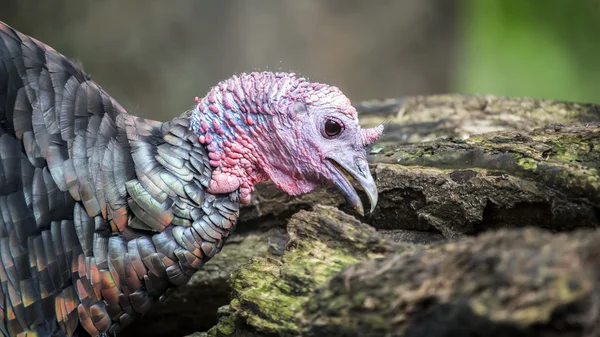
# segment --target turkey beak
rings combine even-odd
[[[333,156],[328,158],[328,163],[334,175],[333,183],[339,188],[344,195],[347,201],[361,216],[365,214],[362,202],[356,191],[346,176],[347,175],[356,181],[360,187],[367,195],[371,204],[370,213],[375,209],[378,199],[378,193],[376,184],[370,172],[368,164],[365,159],[358,157],[354,158],[353,162],[349,162]]]

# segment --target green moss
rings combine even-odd
[[[205,333],[205,336],[208,337],[215,337],[217,336],[217,332],[218,328],[219,325],[215,325]]]
[[[550,282],[541,280],[547,290],[536,294],[537,297],[533,298],[529,301],[525,301],[517,308],[507,308],[496,292],[485,292],[470,301],[470,305],[474,312],[480,315],[491,318],[498,321],[504,321],[508,320],[517,322],[521,325],[525,326],[541,322],[546,322],[550,320],[556,309],[569,304],[577,302],[587,295],[594,286],[586,280],[572,280],[573,275],[558,274],[550,270],[539,269],[539,277],[546,279],[551,278]],[[579,286],[574,288],[573,282],[577,282]],[[545,305],[538,305],[543,302]]]
[[[341,249],[332,249],[322,242],[315,241],[302,243],[303,247],[289,252],[284,258],[285,263],[282,269],[283,276],[289,279],[296,281],[304,289],[297,289],[299,293],[305,293],[312,290],[316,284],[321,284],[332,276],[336,274],[344,267],[355,263],[360,260]]]
[[[341,249],[330,249],[322,242],[314,241],[306,247],[286,252],[282,267],[276,262],[258,258],[253,259],[250,263],[233,274],[230,282],[235,294],[231,306],[239,310],[239,315],[250,325],[261,331],[272,332],[297,331],[295,316],[306,302],[307,297],[314,288],[339,272],[346,266],[356,263],[360,260],[348,254]],[[223,328],[221,323],[219,329]]]
[[[225,306],[218,308],[217,315],[219,319],[218,324],[214,326],[201,336],[208,337],[218,337],[227,336],[231,335],[235,333],[238,322],[238,318],[235,314],[234,302],[238,305],[240,301],[234,300],[229,306]]]
[[[368,258],[371,250],[377,248],[379,252],[386,251],[391,247],[378,236],[374,237],[372,228],[359,222],[354,218],[334,208],[318,206],[319,212],[301,212],[293,217],[287,227],[290,238],[287,248],[281,260],[255,258],[232,274],[230,281],[233,292],[233,299],[230,305],[237,317],[257,331],[283,335],[293,335],[298,334],[297,317],[315,289],[340,272],[343,268]],[[228,324],[220,323],[224,332],[229,332],[235,325],[235,320]]]
[[[371,327],[375,330],[384,327],[386,323],[386,319],[380,313],[376,313],[374,314],[368,314],[363,316],[363,318],[362,322]]]
[[[581,139],[575,138],[561,138],[551,142],[552,149],[551,158],[559,161],[566,162],[570,162],[579,159],[584,152],[588,152],[588,145],[583,143]]]
[[[277,265],[264,259],[255,258],[246,266],[240,269],[233,274],[230,282],[235,293],[238,303],[232,303],[232,306],[238,307],[240,315],[251,325],[262,331],[295,330],[294,315],[298,310],[301,304],[289,291],[289,287],[278,277],[279,273],[279,269]]]
[[[521,167],[526,170],[535,170],[537,167],[537,161],[531,158],[520,158],[517,160],[517,164]]]
[[[234,333],[235,332],[236,320],[234,316],[233,315],[229,315],[224,319],[219,321],[219,323],[217,326],[218,332],[222,335],[230,335]]]

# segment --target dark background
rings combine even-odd
[[[132,113],[163,120],[181,113],[191,105],[195,96],[203,96],[211,86],[235,73],[254,71],[293,71],[312,80],[337,85],[353,100],[453,92],[530,96],[600,103],[600,13],[596,0],[381,0],[373,1],[341,0],[308,1],[274,0],[203,1],[185,0],[94,0],[0,0],[0,20],[50,45],[67,56],[82,62],[92,77]]]

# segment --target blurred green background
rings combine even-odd
[[[467,0],[461,4],[461,38],[464,44],[461,51],[462,56],[457,66],[452,88],[457,91],[468,92],[486,92],[512,96],[519,95],[596,103],[600,102],[600,0]]]
[[[0,0],[0,20],[47,43],[64,54],[83,63],[87,72],[131,112],[156,119],[167,119],[189,108],[195,96],[202,96],[211,86],[235,73],[259,70],[294,71],[313,80],[337,85],[353,100],[454,92],[522,96],[600,103],[600,13],[598,0],[306,0],[302,1],[280,0],[195,1],[191,0],[88,0]]]

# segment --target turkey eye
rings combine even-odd
[[[324,131],[328,137],[334,137],[340,134],[343,128],[341,124],[338,122],[334,120],[330,119],[328,119],[325,123]]]

